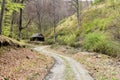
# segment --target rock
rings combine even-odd
[[[26,56],[27,59],[30,59],[29,56]]]

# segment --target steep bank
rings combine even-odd
[[[120,56],[119,51],[120,53],[120,26],[119,22],[120,14],[120,3],[118,2],[114,2],[114,4],[109,2],[105,2],[107,3],[103,3],[95,5],[94,5],[82,11],[81,18],[81,24],[80,29],[77,29],[77,19],[75,15],[69,17],[60,21],[57,27],[56,28],[57,36],[56,34],[57,40],[57,41],[59,44],[68,45],[75,47],[80,47],[83,49],[81,50],[93,51],[106,54],[117,57]],[[47,39],[49,43],[52,43],[53,33],[52,31],[51,35],[49,30],[46,34]]]
[[[10,46],[19,47],[25,46],[25,44],[14,39],[1,35],[0,36],[0,47],[6,46]]]
[[[22,43],[10,38],[4,36],[0,36],[0,80],[42,80],[48,72],[51,67],[52,66],[54,62],[52,58],[41,54],[32,50],[31,50],[27,48],[25,48],[25,44]]]

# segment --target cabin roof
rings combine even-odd
[[[31,36],[32,37],[42,37],[44,36],[40,33],[36,33]]]

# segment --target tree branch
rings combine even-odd
[[[27,28],[31,22],[32,20],[32,18],[30,18],[26,25],[23,27],[21,28],[23,29]]]

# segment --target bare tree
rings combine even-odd
[[[50,15],[52,16],[53,26],[54,38],[54,43],[56,43],[56,28],[58,21],[59,23],[60,17],[59,16],[60,14],[58,10],[59,6],[59,1],[55,0],[52,0],[51,5],[51,10]],[[60,9],[59,8],[59,10],[60,10]]]
[[[53,30],[55,34],[54,37],[54,42],[56,42],[56,32],[55,28],[56,28],[58,22],[64,18],[65,18],[71,15],[75,12],[73,8],[68,3],[63,0],[33,0],[33,1],[31,0],[29,3],[29,5],[28,3],[23,11],[23,18],[25,14],[25,17],[29,15],[29,17],[34,17],[33,23],[36,25],[33,27],[39,28],[37,29],[39,30],[35,31],[43,34],[44,31],[50,28],[52,29],[53,28],[52,32]],[[24,18],[23,20],[25,20]]]
[[[11,19],[10,32],[9,37],[11,37],[12,39],[13,27],[13,26],[15,18],[15,11],[13,11],[12,14]],[[14,0],[12,0],[13,3],[14,1],[14,3],[18,1]]]
[[[54,26],[53,24],[54,30],[54,42],[56,42],[56,14],[55,9],[56,11],[55,6],[55,0],[53,0],[53,18]]]
[[[23,10],[24,9],[20,8],[19,17],[19,25],[17,26],[19,26],[18,39],[19,41],[21,38],[21,32],[23,29],[28,27],[32,20],[32,18],[29,19],[25,26],[22,25],[23,23],[22,24],[23,20]],[[23,4],[25,0],[23,0],[19,2],[21,3],[22,4]]]
[[[80,7],[79,0],[73,0],[73,4],[75,8],[77,15],[78,27],[79,29],[80,27],[80,21],[81,23],[80,18]]]
[[[36,14],[36,17],[38,21],[37,21],[39,32],[42,33],[42,24],[44,20],[45,15],[46,17],[46,10],[47,12],[46,8],[46,4],[45,6],[46,2],[45,1],[47,0],[36,0],[34,5],[35,7],[36,12],[35,10]]]

